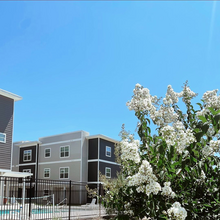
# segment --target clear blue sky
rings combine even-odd
[[[102,134],[117,139],[122,124],[125,123],[127,129],[134,132],[137,122],[133,112],[129,111],[126,106],[126,102],[131,99],[133,88],[137,82],[150,89],[153,95],[165,96],[167,85],[171,84],[176,91],[180,91],[184,82],[188,80],[192,90],[199,93],[199,99],[205,91],[220,88],[220,23],[219,2],[160,1],[120,2],[88,2],[68,2],[49,1],[45,2],[5,2],[1,1],[0,6],[0,73],[1,83],[0,88],[22,96],[23,100],[15,103],[14,141],[25,140],[36,140],[40,137],[79,130],[89,131],[91,135]]]

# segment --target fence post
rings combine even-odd
[[[30,184],[29,198],[29,219],[31,219],[31,215],[32,211],[31,207],[31,203],[32,189],[32,179],[31,177],[29,182]]]
[[[70,220],[71,212],[71,181],[70,179],[69,186],[69,220]]]

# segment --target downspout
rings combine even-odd
[[[37,147],[36,151],[37,149],[36,161],[36,165],[35,180],[35,197],[37,197],[38,185],[38,170],[39,156],[39,142],[36,147]]]

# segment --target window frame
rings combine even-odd
[[[0,132],[0,143],[6,143],[6,133],[4,133]],[[1,140],[1,135],[3,135],[3,140]]]
[[[106,146],[106,157],[111,157],[111,147],[110,146]],[[109,151],[110,155],[107,154]],[[110,151],[108,149],[109,147]]]
[[[50,158],[51,156],[51,148],[45,148],[44,151],[44,158]],[[46,150],[50,150],[50,156],[46,156]]]
[[[59,170],[59,179],[64,179],[69,179],[69,167],[60,167]],[[67,178],[66,177],[61,177],[61,169],[65,169],[63,170],[68,169],[68,174],[67,172],[68,176]],[[65,172],[64,175],[65,176]]]
[[[60,158],[66,158],[70,157],[70,145],[66,145],[64,146],[60,146],[60,156],[59,154]],[[68,156],[65,156],[65,148],[68,147]],[[64,156],[61,156],[61,149],[64,148]]]
[[[111,172],[111,168],[109,167],[105,167],[105,177],[107,178],[111,178]],[[110,176],[107,176],[107,173],[109,173],[110,175]],[[110,171],[108,172],[107,172],[108,168]]]
[[[50,178],[50,170],[52,169],[48,168],[44,168],[44,170],[43,177],[46,178]],[[48,174],[49,172],[49,176],[45,176],[45,170],[49,170]]]
[[[23,169],[22,172],[27,173],[31,173],[31,169]]]
[[[23,162],[27,162],[32,160],[32,149],[28,149],[30,150],[24,150],[23,153]],[[30,151],[30,159],[26,159],[25,161],[25,152],[28,152],[26,151]]]

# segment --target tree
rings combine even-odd
[[[167,92],[162,101],[155,96],[152,96],[147,88],[143,88],[140,84],[136,84],[133,97],[127,104],[128,108],[135,111],[135,114],[139,121],[138,126],[138,133],[140,140],[134,140],[133,135],[126,134],[124,127],[121,133],[122,140],[117,147],[117,152],[121,166],[121,171],[116,179],[112,181],[103,179],[106,195],[102,199],[107,210],[116,214],[116,219],[139,219],[145,217],[151,219],[177,219],[175,220],[194,219],[204,220],[213,219],[220,219],[220,160],[217,154],[220,147],[220,96],[217,95],[217,90],[207,91],[203,96],[202,103],[196,103],[199,108],[196,111],[190,101],[198,94],[192,92],[186,82],[181,93],[174,92],[171,86],[168,86]],[[186,114],[181,110],[177,104],[181,97],[186,107]],[[153,135],[150,128],[150,122],[156,125],[156,134]]]

